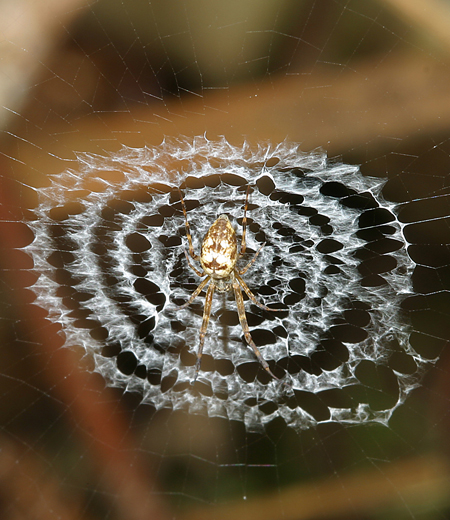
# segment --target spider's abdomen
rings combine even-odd
[[[226,215],[220,215],[218,219],[212,224],[205,236],[202,243],[200,259],[201,264],[206,274],[214,278],[219,279],[229,277],[234,268],[237,260],[237,243],[235,231]]]

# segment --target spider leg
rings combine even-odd
[[[246,196],[246,200],[244,208],[244,215],[242,223],[243,230],[240,250],[239,257],[241,257],[245,254],[246,248],[246,238],[247,216],[248,202],[249,196],[250,186],[248,186],[247,189]]]
[[[238,271],[240,275],[245,274],[245,272],[252,266],[260,252],[265,245],[267,243],[263,243],[256,252],[252,259],[250,261],[242,270]]]
[[[209,276],[203,280],[192,294],[187,302],[179,307],[178,310],[180,310],[190,305],[200,293],[208,282],[209,282],[210,278]]]
[[[194,384],[198,376],[200,368],[203,348],[208,324],[210,316],[213,296],[215,288],[214,280],[208,288],[207,293],[205,299],[205,304],[204,308],[202,326],[201,325],[199,345],[197,352],[197,359],[195,367],[195,375],[193,380],[191,384]],[[207,280],[210,278],[208,276]]]
[[[255,296],[244,281],[239,275],[240,274],[235,273],[235,277],[238,281],[241,286],[244,290],[247,295],[253,302],[255,304],[260,308],[267,311],[278,312],[282,312],[287,310],[285,309],[278,309],[270,308],[263,304],[259,302]]]
[[[178,188],[180,199],[185,220],[186,233],[189,245],[189,252],[191,256],[194,260],[199,260],[199,256],[195,254],[194,248],[192,243],[192,239],[190,229],[185,202],[180,189]]]
[[[199,270],[190,262],[188,254],[185,248],[184,250],[184,251],[189,267],[200,277],[206,276],[205,275],[204,271],[201,271]]]
[[[279,380],[272,372],[268,364],[264,359],[261,354],[259,350],[253,341],[250,333],[245,311],[244,303],[242,293],[240,286],[238,282],[234,281],[233,285],[240,323],[244,333],[244,336],[247,342],[252,348],[258,360],[262,366],[274,379]],[[206,305],[205,308],[206,311]]]

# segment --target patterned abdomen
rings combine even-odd
[[[202,243],[200,260],[203,268],[206,274],[217,279],[226,278],[230,275],[234,268],[237,260],[237,243],[235,231],[226,215],[220,215],[218,219],[212,224],[205,236]]]

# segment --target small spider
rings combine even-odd
[[[195,374],[192,384],[196,381],[200,368],[203,348],[208,324],[210,316],[213,296],[215,290],[221,292],[234,291],[240,323],[247,343],[251,346],[258,360],[262,366],[274,379],[278,379],[272,372],[252,339],[247,321],[241,287],[252,301],[263,310],[275,312],[285,310],[269,308],[258,301],[241,277],[253,264],[265,244],[263,243],[245,267],[240,271],[236,266],[237,260],[244,256],[246,249],[246,239],[247,213],[249,193],[249,187],[247,191],[242,224],[243,230],[240,250],[238,254],[238,243],[235,230],[233,228],[227,215],[221,214],[211,225],[202,242],[200,256],[195,254],[187,215],[186,206],[181,191],[179,190],[180,198],[185,219],[186,232],[189,245],[189,253],[193,260],[201,262],[202,271],[198,270],[191,262],[185,248],[184,252],[189,266],[199,277],[206,276],[184,305],[179,308],[184,308],[191,304],[209,282],[206,294],[202,325],[200,331],[200,338],[197,356]]]

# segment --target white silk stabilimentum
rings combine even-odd
[[[409,346],[409,325],[401,310],[401,302],[412,293],[410,278],[414,267],[393,205],[381,197],[382,180],[362,176],[357,167],[330,162],[323,152],[303,153],[295,143],[234,147],[224,139],[215,142],[203,138],[167,141],[157,148],[126,149],[106,157],[80,153],[78,168],[53,177],[51,186],[42,190],[35,221],[27,222],[36,239],[25,249],[32,255],[39,278],[34,287],[38,304],[48,310],[50,319],[62,325],[66,346],[82,346],[108,384],[141,393],[144,403],[243,421],[249,429],[257,429],[279,416],[294,428],[303,429],[325,421],[352,423],[375,421],[385,423],[419,381],[426,361]],[[183,189],[196,253],[207,230],[220,213],[228,214],[240,240],[247,184],[252,188],[248,212],[247,251],[239,266],[243,267],[262,243],[267,244],[243,278],[262,304],[285,307],[285,313],[268,313],[247,300],[245,305],[251,333],[262,355],[281,382],[273,379],[260,367],[251,348],[244,341],[232,293],[215,295],[197,384],[191,386],[203,313],[204,291],[188,308],[178,309],[202,280],[188,266],[183,250],[188,247],[178,189]],[[405,358],[407,369],[391,360]]]

